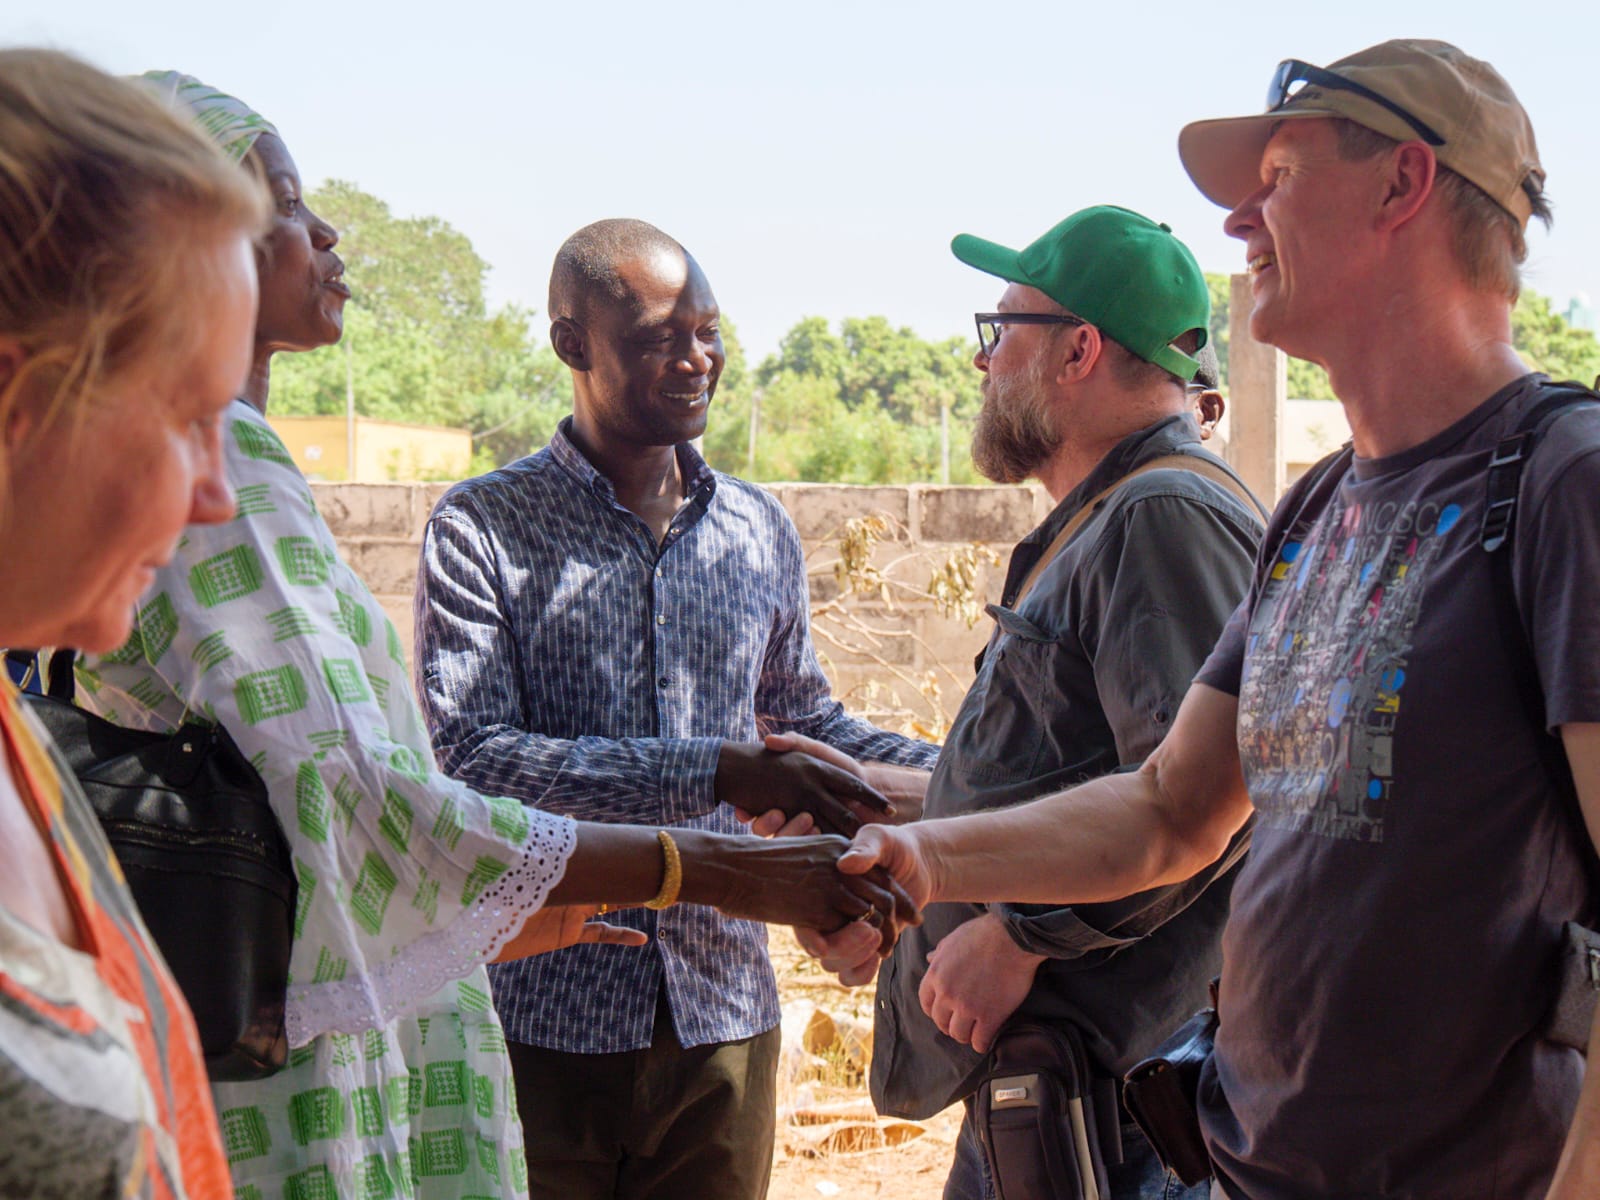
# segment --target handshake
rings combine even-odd
[[[543,953],[580,942],[639,946],[646,940],[641,931],[593,919],[606,910],[659,900],[711,906],[728,916],[796,927],[803,945],[849,984],[869,980],[906,925],[921,923],[920,908],[930,895],[925,871],[916,868],[909,841],[882,840],[889,834],[906,835],[879,822],[908,819],[920,812],[925,772],[875,765],[864,768],[834,749],[794,734],[770,737],[765,745],[724,743],[714,784],[717,801],[733,806],[756,832],[772,840],[678,827],[667,840],[675,861],[667,871],[657,832],[645,827],[579,823],[577,843],[560,882],[497,955],[498,962]]]
[[[775,870],[764,882],[774,893],[768,914],[747,913],[738,905],[718,904],[725,913],[794,926],[800,945],[849,985],[869,982],[906,924],[921,924],[920,907],[928,901],[932,885],[911,840],[888,826],[915,820],[920,814],[928,776],[925,771],[883,764],[862,765],[832,747],[795,734],[769,735],[763,747],[725,746],[715,782],[718,799],[730,804],[753,833],[776,841],[750,846],[751,866],[758,871]],[[787,891],[789,847],[803,847],[830,863],[834,877],[811,881],[793,880],[801,889],[817,888],[811,897]],[[848,906],[870,905],[850,916]]]

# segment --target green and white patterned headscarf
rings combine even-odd
[[[150,71],[139,77],[142,82],[152,87],[166,100],[188,112],[196,123],[235,161],[242,161],[256,141],[263,134],[277,135],[276,127],[240,100],[207,85],[195,78],[175,71]]]

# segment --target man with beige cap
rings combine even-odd
[[[843,869],[886,864],[920,900],[1093,903],[1186,877],[1217,856],[1252,812],[1258,821],[1225,936],[1216,1049],[1201,1075],[1198,1103],[1217,1196],[1253,1200],[1366,1197],[1534,1199],[1600,1196],[1600,1080],[1585,1080],[1583,1055],[1548,1035],[1565,921],[1595,921],[1592,869],[1600,809],[1600,404],[1529,372],[1512,348],[1510,320],[1528,220],[1549,217],[1533,130],[1510,88],[1492,68],[1439,41],[1392,41],[1321,68],[1290,59],[1274,75],[1265,115],[1190,124],[1179,139],[1184,165],[1206,196],[1231,209],[1224,228],[1243,242],[1254,289],[1253,336],[1325,366],[1353,429],[1353,443],[1288,492],[1269,527],[1254,585],[1185,699],[1169,735],[1143,767],[1000,813],[861,831]],[[838,938],[826,961],[848,971],[854,942]]]

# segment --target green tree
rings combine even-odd
[[[717,467],[762,479],[870,483],[934,481],[943,477],[942,425],[948,418],[951,482],[976,482],[968,451],[972,423],[980,403],[977,380],[971,368],[972,344],[958,337],[930,343],[907,328],[895,328],[883,315],[843,319],[836,332],[822,317],[804,317],[782,337],[779,348],[752,373],[748,395],[741,393],[723,407],[706,439],[708,457]],[[755,458],[750,460],[749,425],[752,408],[759,410]]]
[[[1316,364],[1289,355],[1287,393],[1288,397],[1296,399],[1327,400],[1331,401],[1337,399],[1333,391],[1326,371]]]
[[[337,414],[345,411],[348,386],[359,414],[383,419],[464,427],[474,435],[474,470],[506,463],[542,444],[570,406],[570,378],[549,349],[533,337],[531,311],[512,305],[490,312],[483,292],[488,266],[464,235],[436,217],[400,218],[381,200],[344,181],[330,180],[309,195],[308,202],[342,232],[340,246],[354,294],[346,307],[344,343],[311,353],[280,356],[274,363],[273,410],[290,414]]]
[[[1593,332],[1572,327],[1563,315],[1553,310],[1547,298],[1537,293],[1524,290],[1512,312],[1513,345],[1532,369],[1545,372],[1554,379],[1570,379],[1592,385],[1600,374],[1600,343]]]

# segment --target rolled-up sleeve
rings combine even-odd
[[[1136,768],[1162,740],[1185,694],[1251,582],[1258,529],[1226,508],[1185,496],[1159,493],[1138,498],[1110,516],[1093,554],[1072,582],[1077,636],[1092,662],[1097,693],[1124,769]],[[1018,947],[1053,958],[1109,957],[1148,936],[1185,909],[1243,857],[1249,841],[1248,825],[1217,861],[1189,879],[1109,903],[1062,908],[1027,905],[995,905]]]

